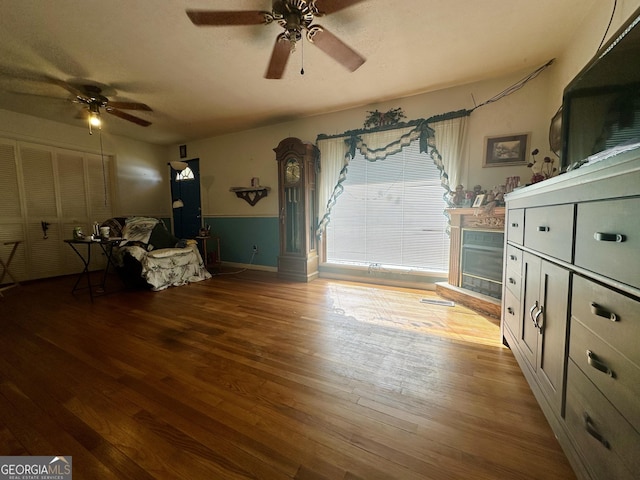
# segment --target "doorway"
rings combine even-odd
[[[200,184],[199,159],[186,160],[187,166],[184,170],[176,170],[171,167],[171,191],[173,211],[173,217],[174,235],[179,238],[195,238],[198,234],[202,222],[201,207]]]

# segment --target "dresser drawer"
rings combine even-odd
[[[537,251],[568,262],[572,260],[574,204],[545,207],[527,208],[525,214],[524,245]]]
[[[505,283],[508,289],[518,298],[520,298],[522,264],[522,251],[512,246],[508,245],[505,259],[506,265]]]
[[[625,296],[580,276],[574,275],[572,294],[571,314],[606,342],[613,346],[627,358],[640,367],[640,349],[637,344],[640,337],[640,302]]]
[[[576,226],[575,265],[582,267],[640,289],[640,216],[638,212],[640,205],[640,199],[633,199],[595,202],[578,204]]]
[[[520,335],[521,302],[509,289],[505,289],[504,303],[502,315],[504,323],[508,328],[512,334],[514,338],[518,339]]]
[[[582,454],[584,460],[597,479],[637,479],[635,472],[640,471],[640,435],[620,414],[570,359],[568,366],[565,422],[570,433]]]
[[[507,230],[507,240],[522,245],[524,237],[524,222],[525,218],[524,209],[509,209],[507,212],[506,226]]]
[[[573,361],[591,381],[608,399],[615,407],[636,429],[640,432],[640,405],[637,400],[640,396],[640,369],[608,344],[598,337],[573,317],[571,325],[570,344],[570,357]]]

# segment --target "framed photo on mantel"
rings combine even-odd
[[[486,137],[485,142],[485,151],[483,167],[491,167],[517,165],[527,166],[527,154],[529,147],[529,133],[523,133],[521,134],[494,136]]]

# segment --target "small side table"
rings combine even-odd
[[[91,301],[93,302],[94,294],[93,288],[96,287],[96,293],[103,294],[105,291],[106,279],[109,268],[112,263],[111,259],[114,246],[122,240],[121,238],[110,238],[108,239],[95,240],[87,239],[65,239],[64,242],[70,245],[82,261],[84,266],[83,271],[79,274],[72,290],[72,294],[79,290],[88,289]],[[91,284],[89,267],[91,262],[91,248],[93,244],[98,244],[106,257],[107,263],[103,274],[101,283],[96,285]],[[79,287],[80,281],[86,276],[87,287]],[[83,254],[79,249],[81,245],[86,245],[86,253]]]
[[[202,243],[202,247],[201,251],[206,268],[217,267],[221,266],[220,249],[220,242],[219,237],[215,236],[196,236],[196,239]],[[208,262],[207,241],[211,240],[215,242],[215,262]]]
[[[6,241],[2,243],[5,245],[13,245],[13,247],[6,262],[0,258],[0,267],[2,267],[2,272],[0,276],[0,284],[1,286],[6,274],[13,282],[5,286],[0,287],[0,296],[3,296],[1,292],[19,285],[18,280],[13,276],[9,269],[9,267],[13,259],[19,244],[22,243],[22,240],[15,240],[13,241]]]

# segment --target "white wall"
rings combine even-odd
[[[168,174],[166,170],[166,147],[156,146],[119,136],[110,135],[106,127],[102,132],[102,145],[105,154],[114,156],[116,180],[115,185],[115,213],[119,215],[139,214],[166,217],[171,215],[168,181]],[[1,137],[100,154],[100,133],[95,131],[93,135],[89,135],[88,129],[77,127],[0,109],[0,137]]]
[[[291,136],[313,143],[319,134],[337,134],[362,127],[369,111],[378,110],[385,111],[401,106],[408,120],[429,117],[474,106],[473,97],[479,103],[490,98],[524,77],[530,70],[506,77],[344,111],[312,117],[238,133],[187,143],[188,158],[200,158],[200,167],[203,180],[203,211],[205,216],[266,216],[277,215],[277,169],[273,150],[282,139]],[[547,137],[548,119],[544,118],[549,76],[546,71],[519,91],[496,103],[481,108],[471,114],[468,144],[465,156],[468,166],[463,180],[467,188],[480,183],[485,189],[504,183],[506,176],[520,175],[528,178],[529,172],[526,167],[506,167],[482,168],[482,154],[485,136],[529,132],[533,133],[533,143],[543,150],[548,143]],[[251,178],[258,176],[262,185],[272,187],[273,194],[252,207],[229,191],[229,187],[248,186]],[[170,148],[169,160],[177,159],[178,145]]]

